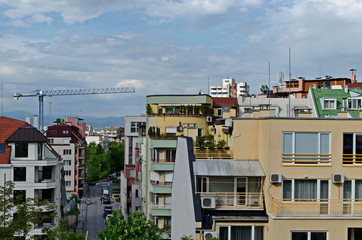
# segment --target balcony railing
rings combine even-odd
[[[227,192],[200,192],[196,193],[202,198],[209,197],[214,197],[216,200],[216,208],[233,209],[252,209],[256,210],[265,208],[264,207],[263,200],[263,194],[258,192],[241,193]]]
[[[288,164],[323,164],[327,165],[331,163],[331,154],[321,154],[303,153],[283,153],[282,156],[282,163],[287,165]]]
[[[152,163],[175,163],[175,159],[152,159],[152,161],[151,159]]]
[[[151,203],[150,205],[151,209],[171,209],[171,206],[173,205],[169,204],[159,204]]]
[[[362,217],[362,199],[319,199],[300,199],[292,201],[293,200],[288,201],[279,199],[272,199],[271,202],[270,213],[276,217]]]
[[[361,164],[362,166],[362,154],[343,154],[343,164],[346,165],[351,164],[349,165],[354,164]]]
[[[213,149],[209,149],[195,148],[194,150],[194,154],[196,159],[232,159],[233,157],[233,153],[229,150],[231,149],[216,149],[218,148]]]

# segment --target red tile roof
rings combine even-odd
[[[234,97],[213,97],[213,107],[238,107],[238,99]]]
[[[353,89],[351,88],[355,88],[362,89],[362,82],[358,82],[356,83],[350,83],[348,84],[348,88]]]
[[[23,121],[18,120],[6,117],[0,117],[0,144],[5,144],[5,152],[1,154],[0,152],[0,164],[9,164],[10,162],[10,149],[5,141],[10,136],[18,129],[22,127],[29,126],[29,124]]]

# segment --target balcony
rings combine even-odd
[[[150,207],[151,209],[150,214],[153,216],[171,216],[171,204],[157,204],[151,203]]]
[[[172,192],[172,183],[168,182],[163,182],[159,183],[152,183],[151,187],[150,188],[150,192],[158,194],[171,194]]]
[[[194,154],[196,159],[231,159],[233,158],[233,154],[231,150],[230,152],[230,149],[226,148],[220,149],[216,148],[210,149],[212,148],[195,148],[194,150]]]
[[[159,159],[157,160],[152,161],[151,168],[154,171],[173,171],[174,169],[174,160]]]
[[[282,161],[283,165],[330,165],[331,163],[331,154],[323,154],[303,153],[283,153],[282,156]]]
[[[270,213],[276,217],[310,217],[312,218],[317,217],[342,218],[347,218],[362,217],[362,199],[355,200],[349,199],[327,199],[323,200],[313,199],[308,199],[302,200],[302,199],[291,201],[287,201],[279,199],[271,199]]]
[[[215,198],[216,208],[219,209],[248,210],[264,210],[263,198],[263,193],[259,193],[251,192],[247,193],[222,192],[197,192],[201,199],[207,197]]]

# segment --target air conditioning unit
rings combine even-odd
[[[214,197],[202,197],[201,200],[202,208],[215,208],[216,206],[216,198]]]
[[[344,183],[344,175],[339,173],[335,173],[337,174],[332,174],[332,179],[333,183]]]
[[[204,231],[204,240],[206,240],[210,238],[217,238],[218,236],[217,237],[217,232],[213,231]]]
[[[278,173],[271,173],[270,176],[270,183],[281,183],[282,181],[282,175]]]
[[[177,126],[177,131],[183,131],[183,126]]]
[[[207,123],[211,123],[213,119],[212,116],[206,116],[206,121]]]

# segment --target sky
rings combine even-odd
[[[159,94],[196,94],[200,91],[208,93],[208,85],[221,85],[223,78],[232,77],[238,82],[247,82],[251,87],[251,93],[258,93],[261,85],[266,84],[277,85],[279,71],[283,72],[286,80],[289,74],[289,48],[291,53],[291,78],[303,77],[311,79],[328,75],[335,77],[350,77],[350,68],[357,69],[357,81],[362,70],[362,0],[356,0],[84,0],[0,0],[0,80],[3,112],[24,111],[38,114],[38,101],[36,97],[13,99],[13,93],[25,93],[38,90],[86,89],[120,87],[135,87],[135,93],[98,95],[45,97],[43,113],[62,116],[132,116],[145,114],[146,95]]]

